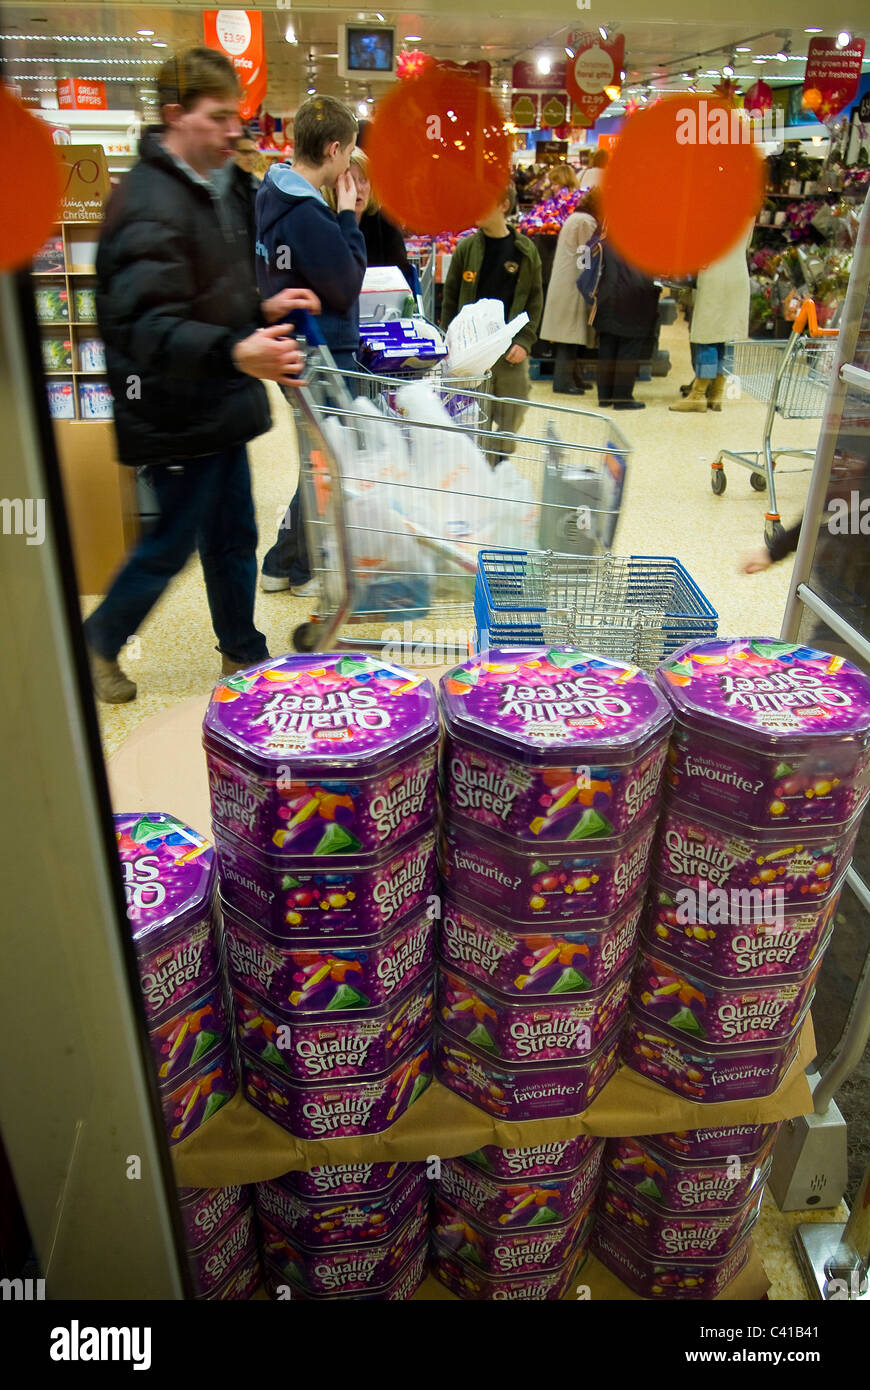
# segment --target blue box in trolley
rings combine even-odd
[[[475,585],[475,615],[477,650],[502,646],[569,645],[650,669],[686,642],[717,636],[718,614],[683,566],[673,557],[582,556],[519,550],[480,550]]]

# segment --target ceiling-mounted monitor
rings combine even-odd
[[[339,26],[338,59],[338,75],[342,78],[367,82],[377,80],[391,81],[397,78],[397,49],[395,28],[380,24],[374,25],[358,23]]]

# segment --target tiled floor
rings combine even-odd
[[[648,408],[614,416],[634,449],[614,549],[620,555],[674,555],[685,565],[719,613],[721,634],[778,635],[790,577],[791,559],[754,577],[738,573],[739,558],[762,543],[765,496],[751,491],[747,472],[731,465],[725,495],[716,498],[710,488],[710,464],[720,447],[759,447],[765,409],[750,398],[725,402],[721,413],[674,415],[666,407],[678,397],[678,385],[691,379],[686,326],[681,322],[662,332],[662,346],[671,350],[671,374],[637,386],[636,395]],[[193,694],[207,692],[215,682],[219,669],[199,565],[193,560],[174,583],[120,659],[139,687],[138,699],[126,705],[98,707],[105,751],[108,757],[144,718]],[[295,486],[297,467],[296,439],[286,404],[275,387],[270,389],[275,428],[249,448],[262,554],[272,544],[277,525]],[[791,1229],[803,1220],[844,1220],[844,1211],[781,1215],[767,1196],[757,1234],[775,1300],[807,1297],[790,1251]],[[274,654],[290,649],[293,629],[308,616],[305,603],[283,594],[258,594],[256,620]],[[779,507],[786,525],[800,518],[809,476],[809,462],[786,461],[779,479]],[[776,421],[776,441],[813,448],[818,427],[815,421]],[[571,405],[571,397],[553,397],[549,382],[534,383],[532,400]],[[83,599],[83,612],[89,612],[98,599]],[[577,401],[594,410],[589,394]]]

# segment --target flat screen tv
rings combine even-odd
[[[339,26],[338,61],[338,75],[346,79],[356,79],[360,81],[393,80],[397,77],[397,52],[395,28],[380,24],[373,26],[360,23]]]

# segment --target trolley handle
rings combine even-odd
[[[806,298],[803,302],[796,318],[793,323],[792,332],[797,335],[801,333],[805,327],[812,338],[830,337],[837,337],[839,330],[835,328],[819,328],[815,304],[811,298]]]

